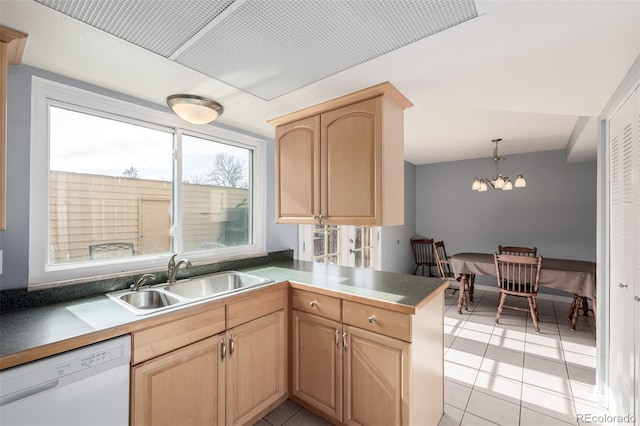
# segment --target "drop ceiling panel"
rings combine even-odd
[[[166,0],[141,1],[135,0],[37,0],[35,1],[134,44],[165,57],[169,56],[190,39],[233,2],[233,0],[190,0],[186,1]]]
[[[478,15],[473,1],[432,2],[428,1],[346,1],[264,1],[247,1],[176,58],[177,62],[266,100],[270,100],[463,22]]]

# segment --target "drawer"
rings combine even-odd
[[[343,323],[351,325],[377,333],[402,340],[407,342],[411,342],[411,315],[388,310],[364,304],[345,300],[343,303]]]
[[[337,298],[297,289],[292,289],[292,308],[302,311],[314,314],[340,322],[341,320],[341,300]]]
[[[285,303],[286,286],[277,286],[263,291],[257,290],[247,293],[240,299],[227,304],[227,329],[229,329],[282,309],[284,309]]]
[[[225,317],[224,306],[218,306],[210,310],[186,317],[164,324],[132,333],[132,364],[136,364],[219,333],[225,331]]]

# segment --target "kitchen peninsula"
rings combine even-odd
[[[251,410],[239,423],[254,421],[287,398],[293,399],[332,422],[348,424],[372,424],[383,419],[388,424],[437,424],[444,410],[443,391],[443,328],[444,290],[449,283],[437,279],[291,260],[249,268],[242,271],[273,280],[271,284],[154,315],[137,316],[103,295],[54,305],[4,314],[0,328],[0,370],[125,334],[133,334],[133,364],[137,364],[136,337],[152,330],[208,315],[213,319],[216,308],[223,313],[220,327],[210,333],[223,333],[242,323],[240,317],[253,314],[253,322],[275,315],[280,315],[285,337],[280,348],[284,388],[268,405]],[[204,341],[201,335],[193,341],[183,340],[167,350],[169,354]],[[140,403],[132,392],[132,408]],[[136,425],[134,409],[130,422]],[[226,375],[228,384],[235,376]],[[243,307],[234,311],[232,306]]]

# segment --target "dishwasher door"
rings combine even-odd
[[[131,350],[130,336],[127,335],[6,370],[0,372],[0,426],[27,425],[65,425],[127,426],[129,422],[129,366]]]

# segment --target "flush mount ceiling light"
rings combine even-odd
[[[166,101],[169,107],[180,117],[186,121],[195,124],[204,124],[209,123],[215,120],[223,113],[224,109],[222,105],[215,101],[201,96],[185,94],[175,94],[167,97]]]
[[[503,139],[499,138],[495,139],[492,139],[492,143],[495,143],[492,159],[494,162],[494,178],[492,179],[474,177],[474,180],[472,186],[472,190],[480,192],[486,192],[489,188],[493,189],[512,190],[514,186],[518,188],[526,187],[526,181],[522,174],[505,177],[500,174],[499,162],[506,159],[498,156],[498,143]],[[513,176],[517,176],[514,182],[513,180]]]

